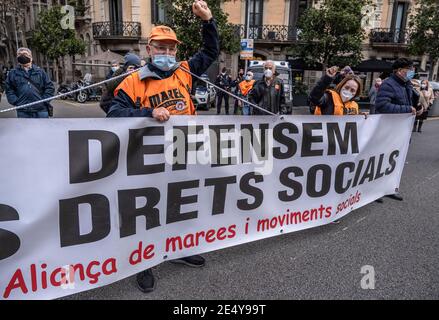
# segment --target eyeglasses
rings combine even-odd
[[[177,46],[172,46],[160,45],[150,44],[150,46],[154,47],[157,51],[162,52],[176,53],[177,49]]]

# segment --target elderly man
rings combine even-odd
[[[14,106],[19,106],[45,99],[53,96],[55,91],[53,84],[44,70],[33,64],[31,49],[25,48],[19,48],[17,51],[17,55],[18,67],[10,71],[5,82],[6,92],[7,98],[9,103]],[[17,110],[17,118],[48,118],[52,111],[52,106],[47,102]]]
[[[282,80],[276,76],[276,67],[273,61],[266,61],[264,64],[264,75],[262,79],[257,81],[254,85],[252,89],[249,94],[249,101],[260,106],[260,107],[269,111],[276,114],[283,114],[282,107],[285,103],[284,85]],[[253,109],[253,115],[266,115],[267,113],[257,109]]]
[[[190,95],[192,87],[192,75],[183,70],[183,68],[199,76],[204,73],[217,58],[219,54],[219,38],[217,28],[211,12],[205,1],[195,1],[192,8],[194,14],[202,20],[202,30],[203,48],[188,61],[176,62],[177,46],[180,42],[172,29],[166,26],[156,26],[151,31],[146,49],[151,59],[140,71],[130,75],[115,89],[115,98],[107,115],[109,117],[152,117],[159,121],[167,121],[171,115],[195,115],[195,108]],[[137,279],[138,288],[143,292],[149,292],[154,290],[156,282],[152,270],[148,269],[138,274]],[[181,263],[193,267],[204,267],[205,261],[203,257],[197,255],[174,260],[173,263]]]
[[[190,95],[192,87],[192,76],[183,69],[189,70],[200,77],[219,56],[219,38],[216,24],[212,17],[212,13],[204,1],[195,1],[193,5],[193,13],[202,19],[203,48],[188,61],[176,62],[177,46],[180,42],[172,29],[166,26],[155,26],[150,33],[146,50],[151,59],[140,71],[131,75],[125,79],[115,91],[115,98],[109,112],[108,117],[153,117],[160,121],[167,121],[170,115],[195,115],[195,108]]]

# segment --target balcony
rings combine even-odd
[[[260,43],[264,42],[269,43],[291,43],[297,41],[297,27],[284,25],[262,25],[258,26],[249,26],[249,38],[254,40]],[[246,25],[235,25],[235,33],[237,37],[242,38],[246,38]]]
[[[138,22],[98,22],[92,24],[93,34],[94,39],[99,40],[139,40],[141,37],[141,24]]]
[[[380,28],[372,29],[370,33],[370,41],[372,46],[377,47],[407,47],[409,42],[409,32],[406,30],[396,29]]]

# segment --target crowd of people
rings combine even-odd
[[[123,67],[114,62],[106,79],[118,78],[107,83],[100,105],[108,117],[151,117],[161,122],[178,115],[196,115],[196,110],[191,95],[193,75],[201,76],[220,55],[220,43],[216,23],[205,1],[194,1],[192,12],[202,20],[202,49],[188,61],[176,62],[179,41],[174,31],[169,26],[156,26],[151,31],[146,49],[151,61],[142,60],[134,54],[130,53],[125,56]],[[223,101],[226,115],[230,113],[228,91],[238,96],[243,100],[234,99],[233,115],[248,115],[285,114],[285,105],[284,82],[277,76],[276,65],[271,61],[265,61],[264,66],[264,74],[261,80],[254,80],[253,72],[240,69],[236,79],[232,80],[225,67],[215,80],[215,85],[222,89],[217,94],[217,114],[221,113]],[[433,91],[427,80],[419,81],[414,80],[415,73],[412,60],[401,58],[394,62],[392,74],[386,79],[376,78],[369,93],[371,114],[410,113],[417,116],[413,131],[421,132],[422,127],[434,100]],[[312,89],[309,96],[310,110],[315,116],[328,115],[357,115],[362,113],[356,100],[362,92],[362,81],[354,73],[350,67],[345,67],[339,72],[339,68],[334,66],[327,69],[323,76]],[[4,90],[10,104],[18,106],[54,96],[55,90],[53,84],[44,70],[33,64],[32,53],[28,48],[20,48],[17,52],[18,67],[11,70],[6,74],[4,69],[0,74],[5,84]],[[51,114],[51,103],[41,103],[30,107],[16,110],[19,118],[48,118]],[[155,289],[156,283],[153,271],[149,269],[137,274],[137,283],[140,290],[147,293]],[[202,267],[205,263],[204,258],[197,255],[172,261],[194,267]],[[402,195],[396,194],[390,197],[402,201]],[[126,74],[138,68],[138,72]]]

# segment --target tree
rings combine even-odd
[[[319,8],[309,8],[305,12],[299,19],[298,24],[298,44],[292,48],[293,53],[304,60],[307,64],[315,66],[318,63],[322,63],[324,71],[329,65],[355,65],[361,62],[362,56],[362,43],[365,38],[365,33],[362,27],[361,22],[366,13],[361,13],[364,6],[371,3],[367,0],[359,0],[355,1],[347,0],[324,0]]]
[[[168,25],[176,32],[178,39],[182,42],[179,46],[178,57],[184,61],[197,53],[202,42],[200,19],[193,14],[192,9],[193,0],[173,0],[172,3],[168,0],[159,0],[160,5],[166,9],[167,21],[162,21],[161,23]],[[232,24],[228,23],[228,15],[222,11],[220,5],[221,1],[215,0],[206,0],[207,3],[217,23],[220,37],[220,46],[221,50],[227,53],[234,53],[239,51],[240,47],[240,39],[236,37],[235,29]]]
[[[76,54],[84,54],[85,52],[86,45],[84,41],[75,37],[75,30],[62,27],[61,22],[63,15],[61,12],[61,7],[55,6],[39,14],[38,19],[37,26],[32,35],[31,41],[34,48],[45,54],[48,59],[53,60],[55,73],[55,81],[59,83],[58,67],[59,63],[59,59],[68,55],[73,56]]]
[[[16,50],[21,46],[26,47],[27,45],[24,32],[25,20],[25,12],[29,5],[28,0],[0,0],[0,62],[3,58],[5,62],[15,60]]]
[[[412,54],[419,55],[428,54],[429,56],[431,65],[429,78],[432,78],[434,63],[439,61],[439,0],[419,0],[411,15],[410,14],[409,26],[411,30],[410,35],[409,49]]]

